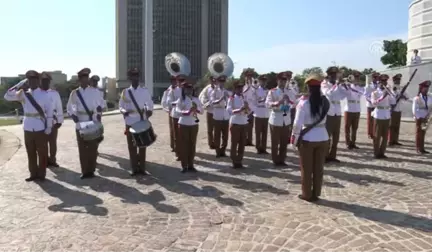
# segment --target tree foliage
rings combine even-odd
[[[18,77],[16,78],[10,79],[5,83],[1,85],[0,86],[0,114],[6,114],[11,113],[13,116],[15,109],[21,109],[21,104],[18,102],[10,102],[3,99],[4,96],[8,89],[15,85],[23,79]]]
[[[407,53],[407,43],[403,42],[403,41],[399,39],[397,40],[384,40],[383,43],[383,49],[385,52],[385,56],[384,54],[381,58],[381,62],[389,68],[405,66],[407,58],[406,59]]]

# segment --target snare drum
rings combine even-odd
[[[79,131],[80,135],[84,141],[90,141],[100,139],[103,137],[104,130],[103,125],[99,122],[89,121],[85,121],[87,122],[79,122],[79,127],[80,127]]]
[[[133,141],[135,146],[139,148],[144,148],[149,146],[155,142],[157,136],[155,134],[151,124],[149,120],[145,120],[137,122],[130,126],[129,131],[132,135],[132,139]]]

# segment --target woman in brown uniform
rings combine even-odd
[[[326,128],[326,116],[329,109],[329,102],[326,97],[321,95],[320,87],[322,80],[321,76],[311,75],[305,81],[308,87],[308,96],[303,96],[296,107],[296,113],[293,125],[293,129],[290,143],[294,146],[298,146],[299,150],[301,173],[302,193],[298,198],[308,201],[315,201],[319,199],[321,192],[323,177],[323,169],[328,149],[328,141],[329,137]]]
[[[176,111],[179,113],[180,117],[178,122],[179,126],[179,142],[178,140],[179,148],[179,158],[181,162],[182,170],[181,172],[184,173],[188,171],[196,172],[197,171],[194,166],[194,159],[196,151],[196,145],[197,137],[199,126],[199,121],[196,114],[202,114],[202,105],[199,99],[195,95],[192,82],[186,80],[181,83],[181,96],[177,102]]]

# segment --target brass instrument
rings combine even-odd
[[[165,56],[165,66],[170,75],[176,77],[180,75],[189,76],[191,72],[191,66],[190,62],[187,57],[182,54],[177,52],[173,52]]]
[[[208,58],[207,65],[209,71],[212,77],[217,78],[222,76],[229,77],[231,76],[234,70],[234,64],[231,58],[227,55],[223,53],[214,53]]]
[[[200,122],[198,121],[200,121],[196,112],[194,112],[193,115],[195,118],[195,122],[198,123]],[[192,102],[192,107],[196,109],[198,108],[197,104],[193,101]]]
[[[249,109],[249,105],[247,101],[243,99],[243,106],[245,109],[244,108],[244,113],[248,116],[251,112],[250,107]]]

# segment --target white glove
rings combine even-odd
[[[46,135],[50,135],[52,131],[52,128],[50,127],[45,129],[45,133]]]

